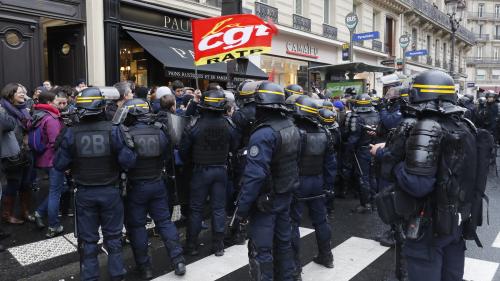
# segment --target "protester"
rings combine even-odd
[[[114,87],[118,90],[119,94],[119,99],[116,101],[112,101],[107,104],[106,107],[105,111],[107,120],[112,120],[117,110],[122,106],[124,102],[133,98],[133,94],[130,82],[127,82],[123,81],[125,82],[120,82],[115,84]]]
[[[36,220],[37,228],[45,228],[43,217],[48,216],[49,227],[46,236],[47,238],[51,238],[63,232],[63,228],[58,217],[61,193],[63,192],[64,173],[53,168],[53,162],[57,137],[63,128],[63,120],[59,111],[58,106],[64,108],[67,104],[66,97],[56,95],[57,89],[41,94],[39,100],[39,104],[35,105],[34,117],[32,130],[39,130],[41,135],[40,144],[44,148],[35,152],[35,167],[44,170],[49,176],[49,191],[48,195],[34,213]]]

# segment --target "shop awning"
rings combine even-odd
[[[195,69],[193,55],[194,57],[192,42],[190,41],[158,36],[137,32],[127,30],[128,34],[142,46],[147,51],[160,62],[164,64],[167,76],[182,78],[194,78]],[[199,78],[204,78],[210,80],[227,80],[227,67],[226,63],[217,63],[198,67]],[[239,77],[264,80],[268,79],[267,74],[255,65],[249,61],[245,74],[237,74],[234,76]]]
[[[392,72],[396,70],[391,67],[385,67],[356,62],[357,63],[348,63],[335,65],[317,66],[310,67],[309,70],[324,70],[330,72],[349,72],[353,73],[372,72]]]

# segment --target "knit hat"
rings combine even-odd
[[[158,88],[157,87],[156,94],[156,99],[160,99],[162,97],[168,95],[173,95],[173,94],[170,88],[165,86],[163,86]]]
[[[344,108],[344,104],[340,101],[335,101],[334,104],[334,106],[340,110],[343,110]]]

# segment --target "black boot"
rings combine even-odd
[[[5,251],[7,248],[1,244],[0,245],[0,253]]]
[[[141,279],[145,280],[149,280],[153,278],[153,271],[151,265],[142,265],[144,266],[139,266],[138,269],[139,273],[141,277]]]
[[[213,249],[215,256],[217,256],[219,257],[224,255],[224,243],[223,241],[224,237],[224,233],[214,233],[213,244]]]
[[[394,247],[396,243],[394,238],[394,234],[392,230],[388,230],[381,235],[378,240],[380,244],[381,245],[387,247]]]
[[[319,252],[317,256],[313,258],[314,263],[320,264],[328,268],[332,268],[334,267],[333,260],[333,255],[331,251],[331,243],[328,239],[327,241],[319,241],[318,244],[318,252]]]
[[[199,255],[199,252],[197,248],[198,246],[198,244],[196,240],[190,240],[188,239],[186,243],[185,251],[184,252],[188,255],[192,256],[196,256]]]
[[[186,272],[186,266],[185,262],[181,261],[183,262],[179,262],[174,265],[175,269],[175,275],[180,276],[184,275]]]
[[[10,233],[5,232],[0,226],[0,241],[5,239],[9,237],[10,237]]]

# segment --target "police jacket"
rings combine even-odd
[[[136,155],[136,160],[133,166],[130,167],[128,171],[128,178],[131,180],[159,180],[162,174],[163,168],[168,157],[172,155],[167,136],[164,131],[161,123],[152,124],[144,121],[139,121],[128,128],[129,133],[134,143],[134,152]]]
[[[363,147],[367,147],[371,144],[375,143],[377,137],[369,135],[369,131],[376,128],[380,120],[379,115],[376,111],[371,111],[369,112],[353,113],[353,114],[349,123],[349,128],[345,128],[349,130],[347,141],[347,145],[349,149]],[[369,126],[372,129],[368,129]]]
[[[135,162],[135,155],[131,149],[126,146],[122,134],[117,126],[112,126],[110,122],[104,120],[104,116],[89,116],[81,120],[80,123],[73,127],[67,128],[59,136],[57,148],[53,163],[55,168],[62,172],[71,167],[75,183],[80,186],[118,186],[120,170],[128,170]]]
[[[325,128],[318,124],[311,122],[313,121],[298,118],[295,122],[301,133],[301,153],[299,163],[299,176],[310,176],[323,175],[323,182],[329,186],[333,186],[336,172],[336,163],[335,154],[333,148],[333,139],[329,132],[327,132]]]
[[[402,120],[402,116],[399,105],[394,105],[393,107],[389,108],[382,108],[379,113],[380,117],[380,133],[382,136],[386,136],[389,132],[391,130],[397,127],[401,121]]]
[[[246,103],[232,114],[232,119],[241,136],[241,143],[240,147],[247,147],[253,125],[255,121],[255,103]]]
[[[222,112],[214,112],[207,110],[202,110],[200,116],[193,117],[192,121],[186,128],[183,133],[179,147],[179,153],[183,162],[187,162],[196,165],[227,165],[229,151],[234,152],[239,141],[238,135],[232,122],[227,118],[222,115]]]
[[[268,193],[274,196],[279,196],[282,194],[286,194],[290,195],[299,185],[299,179],[298,162],[300,155],[300,132],[290,119],[278,112],[269,112],[265,119],[259,120],[255,129],[252,133],[249,142],[247,160],[243,176],[240,201],[239,202],[238,215],[245,216],[249,211],[252,205],[261,193]]]

